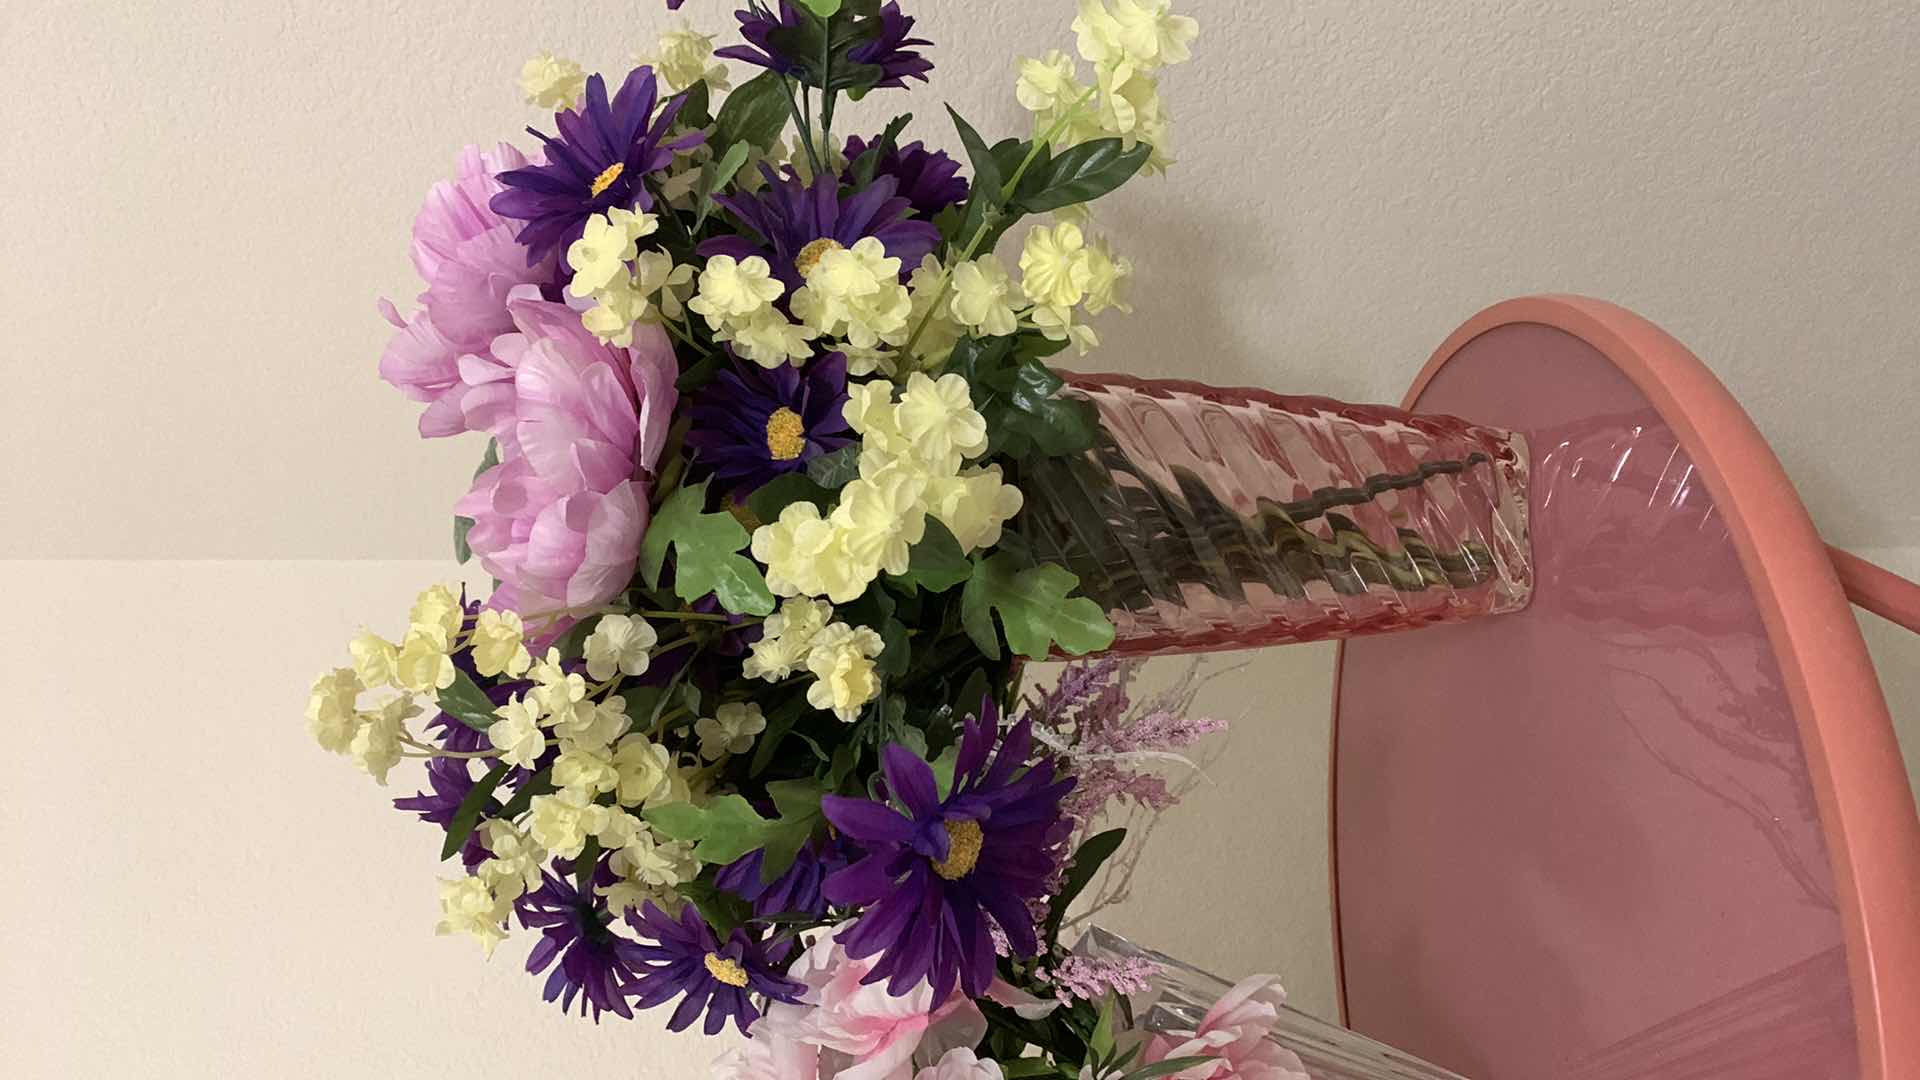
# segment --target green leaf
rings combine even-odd
[[[463,564],[470,560],[472,556],[471,548],[468,542],[468,535],[476,523],[474,519],[461,516],[454,516],[454,549],[457,562]]]
[[[1119,138],[1103,138],[1076,145],[1052,159],[1037,190],[1016,199],[1016,208],[1023,213],[1035,214],[1094,200],[1111,192],[1136,174],[1153,151],[1150,145],[1140,141],[1128,150]]]
[[[696,842],[694,857],[711,864],[729,864],[756,850],[764,849],[763,874],[768,881],[786,871],[821,819],[820,798],[824,788],[813,779],[774,782],[767,787],[781,816],[773,820],[762,818],[741,795],[728,795],[710,800],[703,808],[687,803],[673,803],[646,809],[642,815],[656,830],[672,839]]]
[[[464,797],[449,824],[441,855],[442,860],[450,858],[459,853],[477,826],[483,814],[492,804],[492,794],[512,767],[503,762],[494,766]]]
[[[1117,995],[1109,994],[1103,1003],[1096,1026],[1087,1043],[1088,1051],[1098,1059],[1105,1059],[1115,1051],[1115,1030],[1117,1010]]]
[[[760,846],[756,841],[763,820],[740,795],[728,795],[710,800],[704,808],[685,802],[671,803],[647,809],[641,814],[657,831],[673,839],[696,842],[695,857],[704,862],[719,864],[731,863]]]
[[[690,129],[703,129],[712,124],[713,120],[710,111],[710,86],[703,80],[695,83],[682,93],[684,101],[680,111],[676,117],[676,125]]]
[[[944,799],[950,794],[953,786],[959,751],[958,746],[951,746],[928,762],[935,776],[937,790],[940,797]]]
[[[832,493],[802,473],[793,472],[782,474],[758,489],[746,500],[747,508],[754,518],[763,523],[775,522],[786,507],[798,502],[811,502],[824,513],[831,507]]]
[[[1157,1080],[1219,1059],[1203,1056],[1189,1056],[1179,1058],[1169,1059],[1146,1066],[1127,1074],[1120,1080]]]
[[[454,546],[457,562],[464,564],[473,556],[468,540],[469,533],[475,524],[475,520],[457,515],[454,519]],[[479,465],[473,475],[475,479],[500,463],[498,440],[490,440]]]
[[[876,660],[876,670],[882,675],[889,678],[898,678],[905,675],[909,667],[911,658],[911,645],[906,626],[897,619],[888,619],[879,627],[884,649]]]
[[[441,710],[476,731],[485,732],[498,718],[495,714],[496,707],[486,694],[465,671],[456,670],[454,683],[437,693],[437,702]]]
[[[829,19],[840,10],[842,5],[842,0],[798,0],[804,6],[823,19]]]
[[[643,576],[650,586],[658,585],[669,545],[676,555],[675,591],[683,600],[696,601],[711,593],[728,612],[761,615],[771,613],[775,602],[757,565],[738,553],[750,540],[745,528],[730,513],[704,513],[706,483],[677,490],[658,511],[642,539],[640,560]]]
[[[790,113],[781,77],[769,70],[736,88],[727,95],[720,108],[712,141],[717,145],[730,146],[742,143],[768,150],[785,129]]]
[[[1043,1058],[1026,1057],[1003,1063],[1003,1073],[1007,1080],[1028,1080],[1039,1077],[1059,1077],[1066,1075],[1055,1065]]]
[[[695,880],[676,887],[677,891],[696,907],[703,918],[722,940],[731,935],[733,929],[744,924],[752,915],[751,905],[747,901],[708,882]]]
[[[972,179],[972,198],[986,205],[997,201],[1000,188],[1004,182],[1000,167],[991,150],[975,129],[950,106],[946,107],[955,125],[974,171]],[[962,244],[971,237],[962,238]]]
[[[1088,598],[1068,596],[1078,583],[1076,575],[1054,564],[1025,567],[1011,553],[999,552],[984,560],[975,557],[975,567],[962,595],[962,625],[973,640],[989,658],[997,659],[1000,651],[994,638],[991,614],[997,614],[1012,652],[1030,659],[1045,659],[1054,643],[1067,655],[1082,655],[1111,646],[1115,630],[1097,603]]]
[[[1015,368],[1007,400],[1012,409],[1003,422],[1026,437],[1046,456],[1062,456],[1084,452],[1092,448],[1097,438],[1097,417],[1090,403],[1078,398],[1062,397],[1058,393],[1066,384],[1038,360],[1027,360]]]
[[[771,883],[791,867],[799,851],[824,821],[821,802],[825,789],[819,781],[809,778],[768,783],[767,788],[780,817],[767,828],[761,872],[763,883]]]
[[[911,548],[909,569],[905,574],[892,576],[892,580],[907,586],[909,590],[923,588],[936,593],[944,592],[966,580],[972,573],[972,564],[949,529],[937,519],[929,516],[926,520],[923,539]]]
[[[778,748],[806,708],[806,703],[803,695],[795,695],[767,714],[767,726],[759,738],[749,769],[749,776],[757,777],[764,773],[772,764]]]
[[[720,191],[734,178],[747,159],[750,149],[746,143],[734,143],[719,159],[708,161],[702,168],[701,177],[696,194],[698,208],[693,228],[697,232],[705,223],[715,204],[711,196]]]
[[[588,836],[580,853],[576,858],[574,864],[575,887],[584,895],[592,895],[592,879],[602,852],[598,837]]]
[[[898,145],[898,138],[912,119],[912,113],[898,115],[888,124],[879,138],[870,144],[858,158],[849,164],[848,173],[854,180],[856,188],[863,188],[872,181],[880,161]]]
[[[1043,940],[1049,942],[1055,941],[1068,908],[1091,882],[1100,867],[1119,850],[1126,838],[1126,829],[1117,828],[1094,835],[1085,840],[1076,851],[1064,877],[1061,891],[1049,903],[1049,912]]]
[[[515,794],[499,812],[496,816],[504,820],[516,819],[529,810],[533,798],[558,792],[558,788],[551,780],[551,766],[532,774],[515,790]]]
[[[809,479],[827,490],[837,490],[859,477],[860,444],[854,443],[828,454],[816,457],[808,462],[806,471]]]

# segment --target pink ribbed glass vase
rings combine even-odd
[[[1143,655],[1239,648],[1378,632],[1519,610],[1531,595],[1532,577],[1527,532],[1527,451],[1522,437],[1448,417],[1421,416],[1390,408],[1181,382],[1065,373],[1068,394],[1090,402],[1100,415],[1101,441],[1086,455],[1046,460],[1024,467],[1018,479],[1027,499],[1018,527],[1039,557],[1060,562],[1079,576],[1081,591],[1106,608],[1117,629],[1115,654]]]

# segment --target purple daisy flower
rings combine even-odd
[[[808,461],[846,445],[853,439],[842,411],[848,397],[846,357],[837,351],[809,362],[803,370],[787,364],[770,370],[751,363],[737,362],[731,370],[723,370],[694,400],[686,443],[693,451],[697,473],[710,475],[749,492],[780,475],[805,469]]]
[[[903,14],[896,0],[891,0],[878,11],[879,31],[873,39],[849,51],[848,57],[855,62],[877,66],[882,69],[882,78],[874,85],[878,88],[905,88],[905,78],[916,78],[925,83],[934,65],[911,47],[932,45],[932,41],[909,37],[916,20]]]
[[[714,237],[699,245],[700,256],[728,255],[738,259],[762,256],[790,293],[804,284],[804,271],[834,247],[849,248],[868,235],[880,240],[889,256],[900,259],[903,281],[940,240],[939,232],[930,222],[913,219],[911,201],[896,194],[900,182],[893,176],[877,177],[866,190],[841,197],[837,177],[824,176],[805,186],[791,170],[782,175],[763,163],[760,167],[768,186],[756,195],[716,196],[714,201],[736,216],[758,240],[737,233]]]
[[[468,759],[452,758],[437,758],[427,763],[426,770],[431,792],[418,792],[413,796],[393,799],[395,809],[417,813],[421,820],[444,827],[451,823],[459,806],[476,784],[471,775]]]
[[[563,1011],[570,1010],[576,998],[580,999],[582,1016],[590,1010],[596,1023],[604,1011],[629,1019],[633,1016],[626,999],[636,993],[644,964],[644,945],[614,933],[607,909],[598,898],[575,888],[565,863],[556,860],[553,871],[544,874],[544,886],[515,901],[522,927],[541,929],[542,937],[529,956],[526,969],[535,975],[552,965],[543,992],[544,1001],[560,1000]],[[611,884],[614,876],[603,862],[596,876],[596,884]]]
[[[872,88],[903,88],[908,77],[925,82],[934,65],[914,48],[931,45],[932,41],[910,37],[915,20],[902,12],[896,0],[891,0],[874,15],[858,21],[855,30],[866,39],[846,50],[848,61],[880,69]],[[790,36],[799,36],[808,17],[792,0],[779,0],[777,8],[769,8],[755,0],[734,13],[746,44],[716,50],[715,56],[738,60],[786,76],[802,73],[818,80],[820,72],[807,73],[807,65],[814,57],[798,57],[784,52],[774,39],[784,31]]]
[[[802,848],[789,868],[771,882],[764,882],[762,877],[763,851],[758,849],[721,869],[715,877],[715,885],[751,903],[756,916],[763,917],[797,912],[821,917],[827,911],[827,903],[821,889],[827,876],[847,866],[847,859],[831,847],[810,844]]]
[[[528,250],[529,265],[577,240],[588,217],[613,207],[646,210],[653,202],[643,177],[667,167],[676,151],[697,144],[705,137],[697,132],[670,143],[662,142],[685,101],[685,94],[672,98],[655,114],[658,90],[651,66],[634,68],[610,103],[602,75],[589,76],[582,107],[554,114],[559,136],[552,138],[532,128],[527,130],[545,144],[546,162],[502,173],[496,179],[508,189],[492,197],[489,207],[503,217],[527,222],[515,236]]]
[[[898,193],[907,199],[919,216],[930,219],[946,208],[964,202],[969,194],[969,183],[959,176],[960,164],[942,151],[926,149],[921,141],[917,140],[904,146],[893,146],[880,156],[873,174],[876,178],[886,176],[896,179]],[[870,144],[858,135],[847,139],[844,152],[847,161],[853,162],[868,151]]]
[[[755,2],[735,12],[741,35],[748,43],[715,50],[715,57],[732,59],[767,69],[783,76],[791,75],[802,66],[797,59],[783,53],[772,44],[771,37],[779,31],[798,31],[803,27],[806,16],[789,0],[780,0],[776,14]]]
[[[639,1008],[651,1008],[684,994],[668,1023],[670,1031],[683,1031],[705,1013],[704,1032],[717,1035],[730,1017],[743,1034],[760,1015],[749,998],[754,992],[775,1001],[796,1003],[806,987],[775,970],[758,942],[743,928],[735,928],[723,945],[692,904],[686,904],[677,920],[649,901],[641,912],[630,913],[628,919],[642,935],[652,938],[654,943],[638,946],[648,966],[635,986]]]
[[[989,762],[998,723],[998,712],[989,701],[962,734],[951,794],[941,799],[932,768],[924,760],[897,744],[886,747],[881,760],[891,803],[828,795],[822,800],[825,817],[867,855],[826,880],[823,892],[833,904],[868,907],[853,929],[839,938],[853,958],[882,954],[863,982],[888,981],[887,992],[900,996],[923,978],[931,983],[935,1001],[943,1001],[956,984],[974,998],[985,993],[996,969],[992,927],[997,924],[1018,956],[1036,955],[1040,948],[1028,901],[1045,895],[1069,829],[1059,814],[1060,799],[1073,787],[1073,779],[1056,781],[1053,762],[1044,759],[1025,769],[1032,746],[1031,725],[1026,719],[1011,730]]]

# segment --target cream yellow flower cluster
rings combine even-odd
[[[1051,340],[1071,342],[1082,356],[1099,342],[1091,327],[1074,322],[1076,307],[1093,316],[1110,308],[1131,311],[1121,294],[1121,286],[1132,273],[1131,260],[1115,255],[1105,239],[1088,240],[1080,226],[1070,221],[1034,227],[1027,236],[1019,262],[1022,293],[1033,305],[1027,316],[1030,324]]]
[[[582,325],[604,342],[623,348],[632,345],[636,324],[682,317],[682,293],[693,278],[692,266],[677,265],[664,249],[640,250],[639,241],[658,230],[657,216],[616,207],[587,219],[581,237],[570,245],[565,256],[575,274],[567,289],[575,298],[592,298],[596,305],[581,314]]]
[[[686,306],[704,318],[717,341],[732,342],[735,353],[769,370],[789,363],[802,364],[813,352],[807,341],[814,335],[789,320],[773,303],[786,292],[785,284],[774,276],[765,258],[753,255],[743,260],[717,254],[706,263],[698,278],[698,294]]]
[[[558,110],[576,107],[586,86],[587,75],[578,63],[568,59],[560,58],[549,52],[543,52],[524,63],[519,78],[519,84],[527,103],[543,109]]]
[[[731,87],[727,68],[714,60],[713,36],[694,31],[683,21],[679,27],[663,32],[659,37],[656,51],[651,54],[636,53],[634,58],[637,63],[651,65],[670,90],[676,93],[687,89],[697,82],[706,82],[711,91],[725,91]]]
[[[808,703],[818,710],[833,711],[842,722],[855,722],[862,708],[880,692],[874,661],[883,651],[883,641],[872,629],[831,621],[833,610],[830,604],[800,596],[784,600],[779,610],[765,620],[762,635],[743,664],[743,675],[776,683],[804,669],[817,679],[808,690]]]
[[[819,240],[802,250],[794,262],[805,283],[790,297],[791,320],[775,304],[787,291],[764,257],[713,256],[700,274],[697,296],[686,307],[705,318],[717,340],[732,342],[736,353],[766,368],[805,363],[816,351],[808,342],[827,338],[827,349],[846,354],[850,375],[895,374],[900,350],[911,341],[924,367],[943,364],[967,328],[940,301],[946,271],[933,255],[926,256],[904,285],[900,283],[901,260],[887,255],[880,239],[866,236],[849,249],[830,239]]]
[[[962,467],[987,449],[986,421],[973,406],[966,378],[950,373],[937,380],[915,371],[895,403],[893,383],[882,379],[850,386],[844,415],[862,439],[858,476],[840,491],[838,504],[827,517],[808,501],[787,506],[778,521],[755,530],[752,555],[767,567],[768,586],[781,597],[822,597],[843,604],[858,598],[881,572],[901,574],[908,570],[911,547],[922,540],[929,513],[953,532],[965,553],[997,543],[1003,524],[1021,508],[1020,491],[1002,482],[999,467]]]
[[[519,615],[509,612],[483,611],[472,631],[463,633],[466,615],[457,594],[447,585],[434,585],[419,594],[411,610],[409,629],[399,645],[363,629],[348,645],[353,664],[321,675],[313,684],[306,712],[310,732],[325,750],[351,756],[357,765],[382,784],[402,755],[402,746],[414,741],[405,723],[423,712],[414,695],[433,695],[453,684],[455,674],[452,653],[468,646],[482,675],[520,675],[532,662],[522,643],[523,629]],[[368,710],[359,707],[361,694],[384,689],[397,692]]]
[[[1128,148],[1142,141],[1154,148],[1145,168],[1163,172],[1171,163],[1170,117],[1160,99],[1156,75],[1163,67],[1190,59],[1190,45],[1199,32],[1197,20],[1171,13],[1171,0],[1080,0],[1078,17],[1072,22],[1079,56],[1093,66],[1094,84],[1082,85],[1075,59],[1058,50],[1020,61],[1016,95],[1021,104],[1036,115],[1036,131],[1050,135],[1056,151],[1100,137],[1118,136]]]

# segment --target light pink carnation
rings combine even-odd
[[[1216,1059],[1173,1074],[1172,1080],[1310,1080],[1298,1056],[1269,1039],[1286,996],[1274,975],[1255,975],[1240,982],[1209,1009],[1195,1033],[1153,1036],[1148,1042],[1141,1061],[1148,1064],[1184,1057],[1206,1057]]]
[[[820,1074],[840,1080],[915,1080],[915,1062],[934,1062],[953,1048],[974,1046],[986,1033],[986,1020],[976,1005],[960,993],[935,1006],[930,985],[923,981],[901,997],[888,994],[884,981],[864,986],[861,981],[876,959],[851,960],[830,934],[814,944],[787,974],[808,986],[801,1005],[773,1004],[754,1028],[754,1040],[767,1036],[820,1048]]]
[[[480,360],[469,358],[480,388],[498,388],[485,412],[502,444],[502,463],[480,475],[454,511],[475,521],[467,541],[485,569],[502,583],[492,602],[528,615],[597,606],[618,593],[630,581],[648,519],[651,472],[663,447],[675,400],[676,365],[668,337],[657,327],[640,326],[631,349],[606,346],[584,330],[572,309],[540,299],[537,288],[523,287],[506,304],[517,331],[494,340],[489,371],[479,372]]]
[[[529,266],[525,250],[514,238],[515,226],[491,211],[487,201],[503,188],[496,179],[498,172],[525,166],[529,160],[510,145],[502,144],[491,154],[469,146],[460,157],[458,176],[434,186],[414,221],[411,257],[428,288],[421,295],[422,309],[407,319],[389,302],[382,302],[382,313],[398,328],[380,361],[381,376],[413,399],[429,404],[419,423],[422,437],[441,437],[467,431],[492,431],[488,424],[499,419],[501,396],[499,365],[487,354],[495,338],[516,329],[507,304],[515,289],[555,279],[555,260],[549,255]]]
[[[935,1064],[919,1071],[912,1080],[1005,1080],[1005,1074],[996,1062],[979,1060],[971,1048],[961,1047],[949,1051]]]

